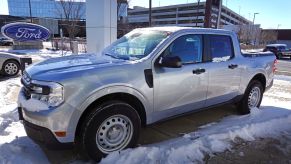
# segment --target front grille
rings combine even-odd
[[[26,99],[30,99],[31,98],[31,94],[30,89],[29,89],[24,86],[23,89],[24,96]]]
[[[31,97],[31,79],[27,73],[25,72],[24,71],[22,78],[21,77],[21,82],[23,86],[23,92],[26,99],[30,99]]]

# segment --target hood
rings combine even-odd
[[[71,76],[73,75],[78,76],[78,72],[82,72],[92,70],[94,70],[98,68],[111,66],[124,63],[129,61],[116,59],[106,56],[98,56],[95,54],[86,54],[84,55],[73,55],[65,57],[52,58],[32,65],[26,69],[26,71],[30,76],[32,79],[41,80],[46,80],[48,81],[55,77],[58,79],[64,78],[66,76]]]

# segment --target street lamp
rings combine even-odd
[[[152,25],[152,0],[149,0],[149,27],[153,26]]]
[[[258,13],[254,13],[253,22],[253,26],[255,22],[255,20],[256,15],[260,14]]]
[[[196,18],[196,27],[198,27],[198,24],[199,14],[200,0],[198,0],[197,5],[197,11],[196,15],[197,13]]]
[[[255,21],[256,15],[260,14],[258,13],[254,13],[253,22],[252,33],[255,38],[254,39],[254,46],[256,44],[256,40],[255,27]]]
[[[30,20],[31,24],[32,22],[32,17],[31,4],[31,0],[29,0],[29,6]]]

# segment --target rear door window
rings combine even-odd
[[[220,35],[209,35],[210,49],[210,54],[212,58],[212,62],[222,62],[227,61],[232,58],[234,57],[233,45],[232,40],[230,36]]]

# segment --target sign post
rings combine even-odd
[[[207,28],[219,28],[220,23],[221,11],[222,4],[222,0],[208,0],[206,1],[205,18],[204,27]]]
[[[60,31],[61,41],[61,53],[63,57],[63,31],[61,27]]]

